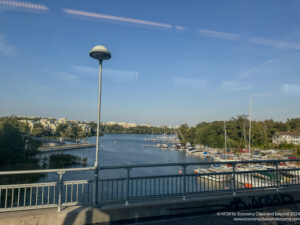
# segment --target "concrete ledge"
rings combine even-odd
[[[189,196],[186,200],[178,199],[148,200],[146,201],[132,202],[127,206],[120,204],[108,205],[97,208],[82,206],[69,207],[58,213],[56,208],[50,209],[30,210],[24,211],[0,213],[0,225],[31,224],[61,225],[74,224],[78,225],[99,223],[108,224],[119,221],[132,221],[144,219],[164,217],[164,218],[187,215],[201,215],[213,213],[221,211],[233,211],[291,204],[300,203],[300,189],[283,189],[279,191],[273,190],[257,191],[253,191],[238,193],[234,196],[230,193],[226,194],[193,196]]]

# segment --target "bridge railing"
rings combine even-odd
[[[261,160],[259,161],[237,161],[215,162],[183,163],[151,164],[147,164],[119,166],[107,166],[99,168],[99,174],[97,196],[97,201],[98,205],[117,203],[123,203],[128,204],[132,201],[150,199],[174,197],[186,198],[193,195],[224,193],[234,193],[252,190],[277,189],[300,186],[300,167],[298,163],[300,160]],[[80,172],[93,172],[93,167],[81,168],[22,171],[10,171],[0,172],[0,177],[18,174],[23,174],[56,173],[58,177],[56,182],[49,182],[25,184],[16,184],[0,185],[0,212],[5,211],[9,211],[56,207],[59,209],[70,205],[91,204],[94,191],[93,186],[94,179],[90,179],[86,176],[82,179],[67,178],[66,174],[74,174]],[[253,165],[264,165],[264,167],[257,167]],[[117,174],[111,171],[119,171]]]

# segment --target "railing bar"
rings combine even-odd
[[[170,191],[172,195],[173,193],[173,188],[172,181],[173,177],[169,177],[168,179],[167,177],[167,191],[169,196],[170,193]]]
[[[5,201],[5,207],[3,208],[7,208],[7,200],[8,192],[8,188],[6,188]]]
[[[114,197],[113,199],[114,187],[114,181],[112,181],[112,186],[111,191],[112,189],[111,194],[111,198],[113,201]]]
[[[48,190],[47,197],[47,205],[49,205],[50,193],[50,186],[48,184],[47,192]]]
[[[211,190],[211,179],[210,179],[212,175],[208,175],[208,181],[207,179],[208,188],[208,192],[212,191]]]
[[[30,187],[30,208],[32,204],[32,187]]]
[[[103,198],[104,190],[104,181],[101,181],[101,200],[104,201],[104,196]]]
[[[11,208],[13,208],[14,204],[14,188],[12,188],[12,193],[11,204]]]
[[[71,202],[73,202],[73,186],[75,185],[71,184]]]
[[[36,202],[35,203],[37,204],[35,204],[37,207],[38,197],[38,191],[39,189],[38,188],[40,187],[36,187]]]
[[[130,193],[130,197],[133,198],[134,196],[134,182],[137,180],[133,179],[128,180],[130,181],[131,185],[130,187],[131,187],[130,191],[131,189]]]
[[[87,185],[87,202],[91,201],[90,200],[89,198],[90,186],[90,182],[88,182]]]
[[[152,179],[150,178],[149,177],[150,181],[150,197],[152,194]]]
[[[79,197],[79,185],[77,182],[76,191],[76,202],[78,203],[79,202],[78,197],[79,199],[78,195]]]
[[[154,180],[154,195],[157,195],[157,182],[155,177]]]
[[[56,199],[56,186],[52,186],[53,188],[53,205],[55,205]]]
[[[206,190],[206,176],[208,175],[205,175],[203,176],[204,180],[203,178],[204,182],[204,193]]]
[[[143,184],[144,179],[140,179],[139,192],[140,199],[141,197],[142,199],[144,195],[144,191]]]
[[[44,185],[42,188],[42,203],[40,204],[44,205]]]
[[[81,184],[81,192],[80,201],[84,201],[85,200],[84,197],[84,184]]]
[[[244,182],[243,181],[245,187],[246,181],[246,175],[247,177],[247,184],[249,181],[249,174],[245,174],[242,178],[243,178]],[[239,179],[241,175],[242,174],[239,174]],[[249,184],[248,185],[249,187]]]
[[[197,177],[193,176],[191,177],[192,181],[192,192],[195,193],[197,192],[196,181]]]
[[[160,195],[160,192],[161,180],[162,179],[158,178],[158,195]]]
[[[20,188],[18,188],[18,196],[17,203],[17,207],[19,207],[20,197]],[[0,199],[0,201],[1,201],[1,200]]]
[[[66,184],[66,188],[65,197],[65,203],[67,203],[68,195],[68,184]],[[63,184],[62,183],[62,185],[63,185]],[[61,194],[62,196],[62,193]]]
[[[123,200],[124,196],[124,182],[126,181],[122,180],[121,181],[121,197]]]
[[[108,191],[109,193],[108,187],[109,181],[107,181],[106,184],[106,200],[109,200],[109,194]]]
[[[175,187],[175,192],[177,195],[178,191],[178,186],[177,188],[178,184],[177,178],[179,177],[175,177],[176,184]]]
[[[148,196],[148,178],[145,178],[145,196]]]
[[[136,186],[135,192],[135,196],[138,197],[137,195],[138,191],[137,192],[138,187],[138,183],[139,179],[136,179],[136,183],[135,188]]]
[[[24,191],[24,207],[26,207],[26,200],[27,188],[25,186]]]
[[[116,184],[116,195],[117,193],[116,199],[120,198],[119,197],[119,182],[117,179]]]
[[[143,187],[144,193],[145,198],[147,195],[147,178],[144,178],[144,189]]]
[[[196,176],[195,179],[195,192],[198,193],[198,176]]]
[[[165,189],[166,191],[165,184],[165,178],[161,178],[163,179],[163,194],[164,196],[166,192]]]

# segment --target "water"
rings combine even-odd
[[[100,138],[99,166],[112,166],[129,165],[144,164],[167,163],[194,162],[199,162],[201,158],[189,155],[182,151],[178,151],[162,150],[156,147],[149,147],[144,145],[154,145],[158,142],[150,142],[143,140],[151,137],[151,135],[118,134],[106,134]],[[60,151],[59,152],[43,153],[38,156],[41,158],[48,157],[52,154],[58,154],[62,153],[67,154],[72,154],[78,156],[87,158],[87,167],[93,166],[95,158],[95,147],[91,148]],[[148,168],[134,169],[131,171],[131,175],[149,175],[178,174],[179,167],[162,167],[158,168]],[[92,179],[92,171],[86,172],[79,171],[66,174],[65,176],[69,179],[85,179],[89,178]],[[109,177],[117,177],[125,175],[126,170],[111,170],[107,171],[100,171],[100,177],[106,178]],[[55,174],[43,177],[41,181],[48,181],[57,179],[57,175]],[[88,140],[89,143],[96,143],[96,137],[90,137]],[[73,165],[73,167],[82,167],[82,165]]]

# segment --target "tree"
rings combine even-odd
[[[0,120],[0,170],[20,170],[37,169],[41,169],[35,156],[37,153],[37,149],[41,144],[28,136],[28,133],[23,132],[24,128],[22,124],[18,122],[16,118],[12,117],[8,117]],[[0,184],[15,183],[20,183],[36,181],[41,175],[22,175],[6,176],[2,176],[0,180]]]
[[[32,128],[31,133],[32,135],[40,137],[44,135],[44,129],[42,125],[38,123],[36,123],[35,125],[34,123],[33,130]]]

